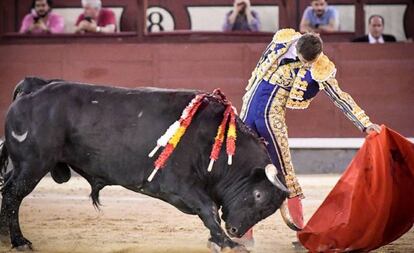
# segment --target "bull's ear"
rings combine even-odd
[[[262,168],[254,168],[251,172],[250,177],[254,180],[252,181],[257,182],[261,181],[266,178],[265,170]]]

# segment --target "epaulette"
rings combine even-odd
[[[298,32],[293,29],[289,28],[285,28],[287,29],[282,29],[277,32],[276,33],[273,38],[273,41],[277,43],[286,43],[292,41],[301,37],[301,33]]]
[[[331,77],[335,75],[336,71],[336,68],[333,62],[331,62],[327,56],[322,53],[318,58],[312,65],[311,70],[311,75],[314,80],[318,82],[323,82],[327,80]]]

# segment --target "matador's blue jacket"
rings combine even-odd
[[[267,47],[253,72],[246,88],[246,93],[243,99],[243,106],[240,115],[242,119],[251,105],[251,101],[261,82],[265,82],[272,85],[278,85],[283,87],[289,91],[289,96],[286,103],[286,108],[297,109],[303,109],[307,108],[312,100],[320,90],[323,90],[329,97],[360,130],[364,131],[371,123],[368,116],[365,113],[355,102],[350,95],[341,90],[335,77],[336,71],[335,65],[331,62],[327,56],[322,53],[315,63],[309,68],[305,68],[297,58],[295,45],[301,34],[292,29],[285,29],[277,31],[272,41]]]

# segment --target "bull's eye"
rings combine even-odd
[[[253,192],[253,194],[255,202],[260,203],[261,203],[265,200],[265,196],[267,196],[262,192],[257,189],[256,188]]]

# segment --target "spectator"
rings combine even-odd
[[[52,12],[52,0],[33,0],[31,12],[24,17],[20,30],[20,33],[42,34],[57,33],[62,33],[64,30],[64,21],[63,17],[59,16],[59,15]]]
[[[354,39],[353,42],[368,42],[371,44],[383,43],[388,42],[396,42],[396,38],[392,35],[383,34],[384,28],[384,19],[382,16],[378,15],[373,15],[369,17],[368,23],[369,31],[368,35],[367,35],[360,37]]]
[[[324,32],[333,32],[338,30],[339,24],[339,15],[337,11],[334,7],[328,5],[326,0],[311,0],[311,6],[309,6],[305,9],[300,25],[300,32],[304,33],[307,32],[317,32],[315,33]]]
[[[102,8],[102,4],[101,0],[82,0],[82,5],[84,9],[84,13],[79,16],[76,23],[76,33],[83,33],[87,32],[92,33],[112,33],[116,31],[116,20],[114,12],[110,9]]]
[[[223,31],[259,31],[260,23],[257,12],[251,10],[250,0],[235,0],[233,6],[233,10],[227,13],[223,27]]]

